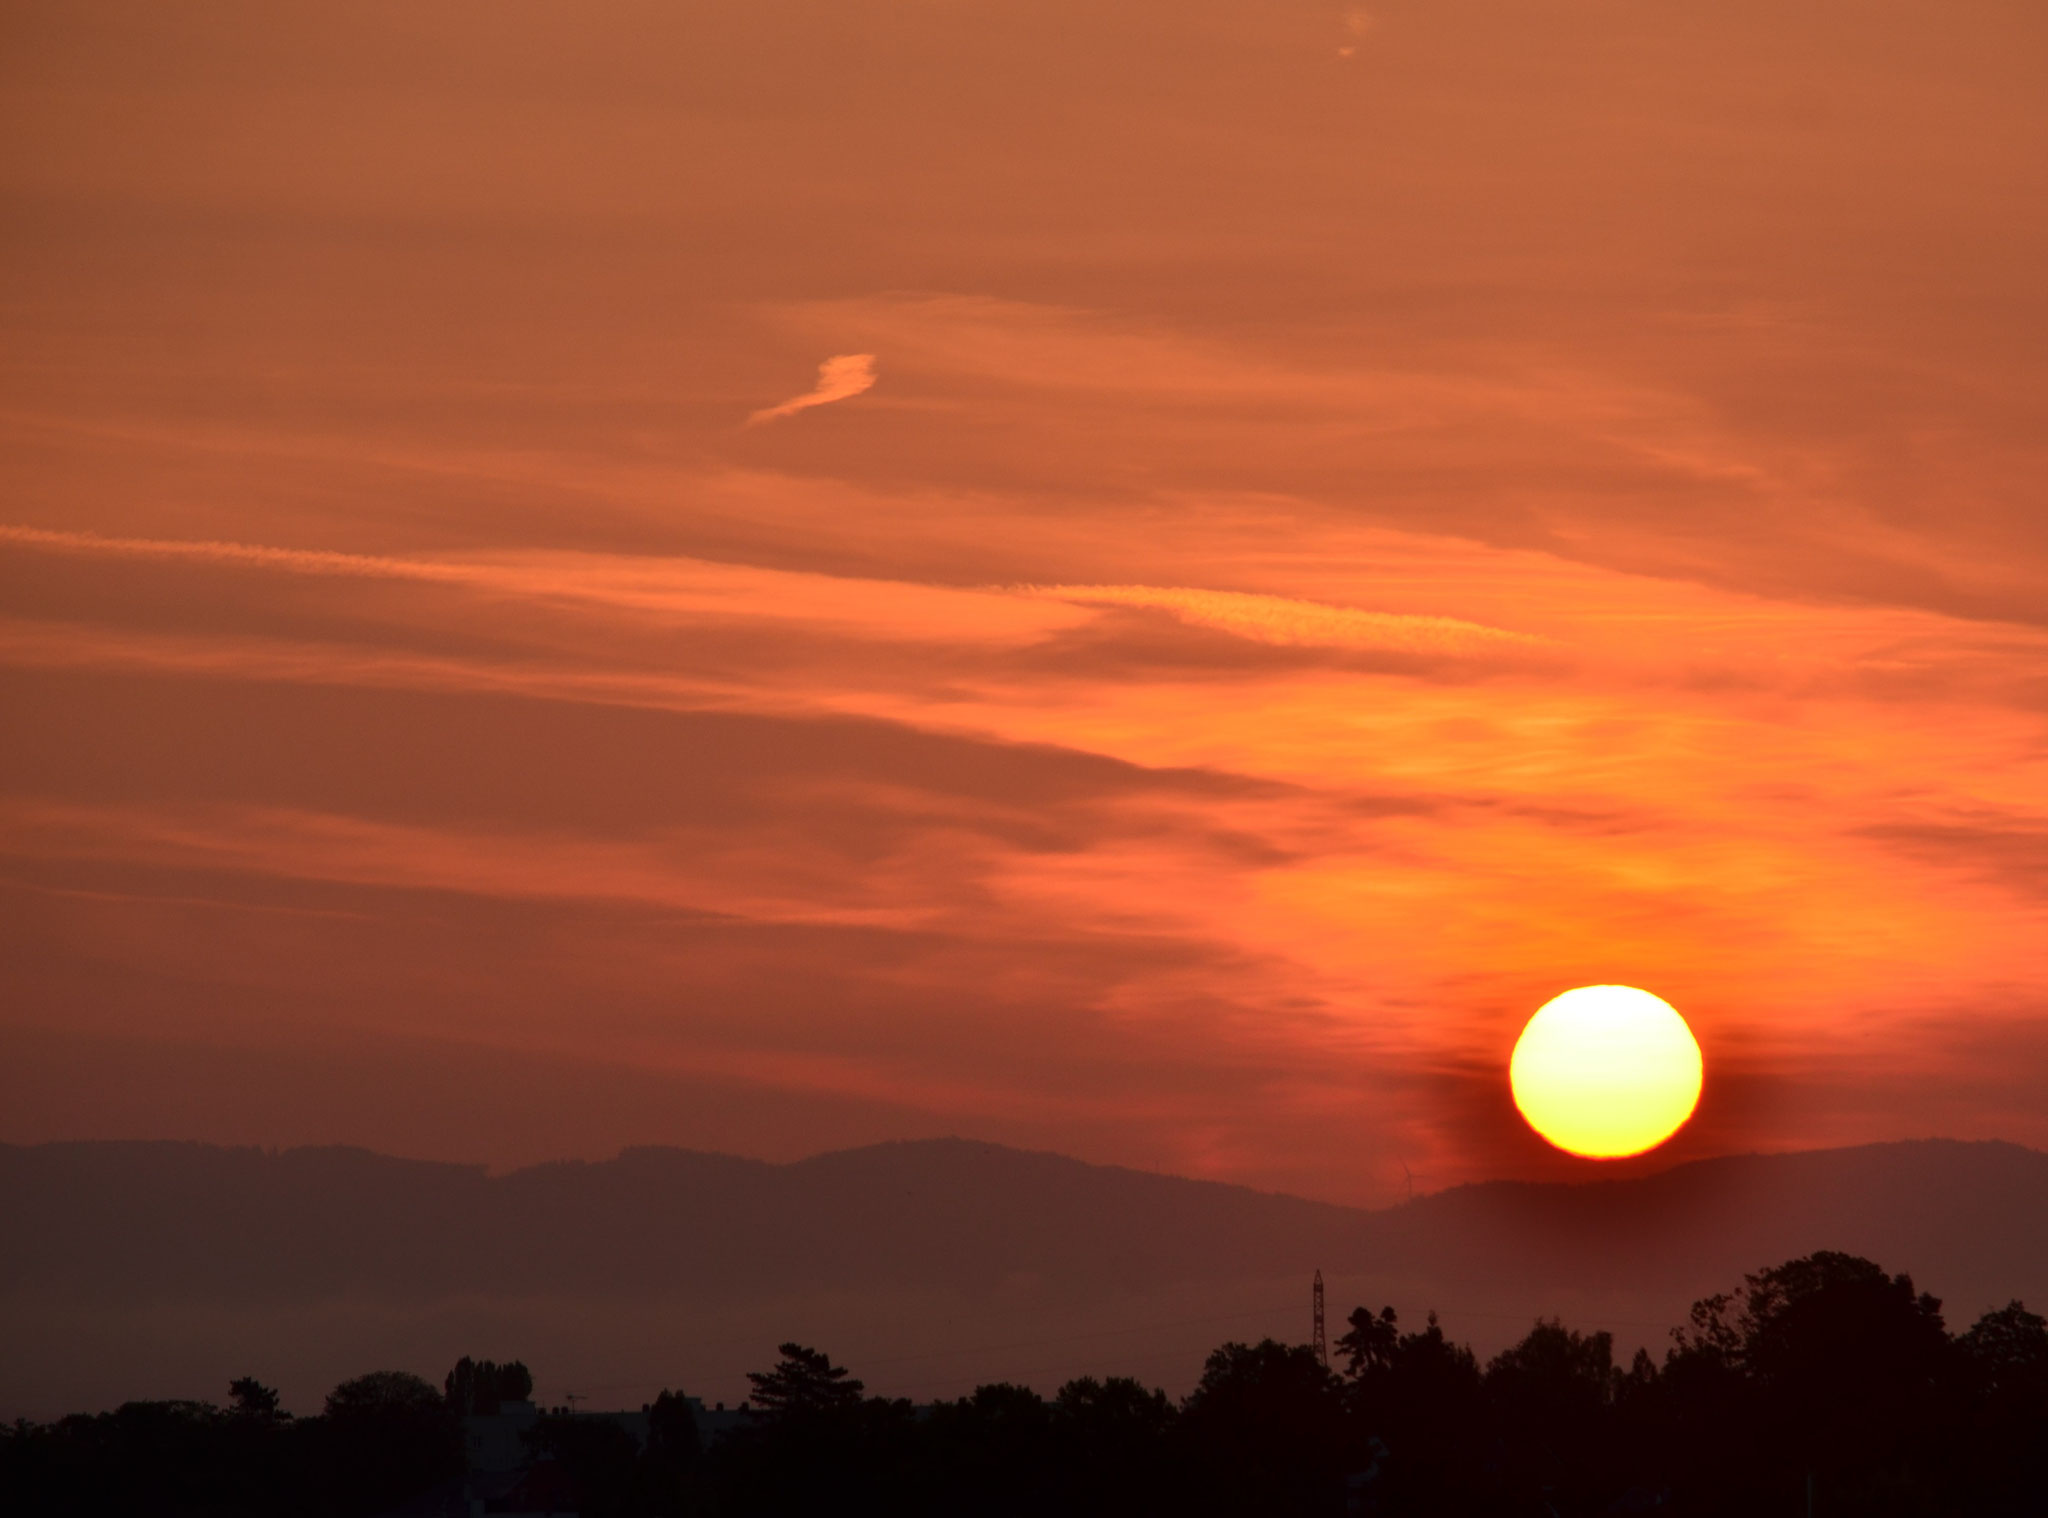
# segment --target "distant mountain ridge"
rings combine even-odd
[[[494,1178],[478,1167],[397,1159],[347,1147],[266,1151],[169,1142],[102,1142],[0,1147],[0,1292],[141,1299],[305,1301],[340,1295],[427,1299],[457,1295],[724,1295],[935,1288],[974,1292],[1024,1277],[1078,1292],[1138,1291],[1177,1283],[1300,1275],[1315,1267],[1354,1275],[1666,1294],[1731,1285],[1745,1271],[1821,1247],[1859,1251],[1959,1296],[2048,1300],[2048,1155],[2006,1143],[1931,1140],[1694,1161],[1644,1178],[1574,1183],[1481,1182],[1375,1212],[958,1139],[882,1144],[781,1165],[678,1149],[630,1148],[612,1161],[549,1163]]]
[[[400,1160],[346,1147],[270,1152],[182,1143],[104,1142],[0,1147],[0,1213],[18,1222],[0,1238],[0,1287],[172,1296],[314,1296],[336,1292],[754,1291],[901,1286],[982,1287],[1024,1274],[1108,1289],[1257,1273],[1300,1250],[1355,1257],[1369,1229],[1369,1213],[1227,1185],[1087,1164],[1064,1157],[952,1139],[877,1145],[782,1165],[678,1149],[634,1148],[607,1162],[558,1161],[491,1178],[482,1167]]]

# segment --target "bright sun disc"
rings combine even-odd
[[[1588,986],[1564,992],[1541,1007],[1525,1026],[1511,1057],[1510,1078],[1514,1101],[1529,1124],[1550,1143],[1573,1154],[1593,1158],[1618,1158],[1649,1151],[1673,1135],[1691,1116],[1702,1088],[1703,1066],[1699,1047],[1681,1014],[1660,998],[1628,986]]]

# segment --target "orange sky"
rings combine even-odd
[[[2048,1140],[2048,98],[2048,10],[2022,3],[1411,0],[1362,8],[1281,0],[890,0],[158,6],[11,5],[0,50],[0,470],[1,1140],[128,1135],[367,1146],[504,1164],[662,1141],[784,1158],[856,1142],[953,1132],[1361,1202],[1490,1174],[1585,1174],[1522,1131],[1505,1094],[1506,1053],[1534,1006],[1570,984],[1627,981],[1679,1005],[1705,1047],[1708,1096],[1672,1156],[1931,1134]]]

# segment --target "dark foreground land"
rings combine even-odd
[[[344,1514],[542,1511],[603,1515],[1476,1514],[2040,1514],[2048,1511],[2048,1323],[2016,1302],[1951,1334],[1936,1300],[1866,1259],[1825,1251],[1759,1272],[1730,1293],[1698,1302],[1660,1364],[1640,1350],[1627,1368],[1613,1364],[1610,1337],[1544,1321],[1485,1366],[1431,1322],[1405,1327],[1391,1311],[1354,1310],[1325,1367],[1308,1346],[1228,1343],[1211,1354],[1198,1387],[1178,1405],[1131,1379],[1069,1381],[1050,1401],[1024,1386],[986,1385],[960,1401],[923,1406],[872,1397],[821,1352],[787,1343],[775,1368],[754,1375],[753,1409],[738,1427],[716,1429],[686,1397],[665,1393],[636,1420],[559,1412],[539,1416],[523,1436],[517,1481],[484,1497],[466,1469],[465,1430],[531,1392],[524,1367],[462,1362],[438,1389],[407,1373],[383,1372],[337,1386],[320,1417],[291,1419],[257,1381],[235,1382],[229,1404],[143,1403],[0,1432],[0,1512],[30,1514]]]

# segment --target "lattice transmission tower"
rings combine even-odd
[[[1320,1270],[1316,1269],[1314,1276],[1312,1294],[1313,1327],[1312,1348],[1318,1364],[1328,1368],[1324,1285]]]

